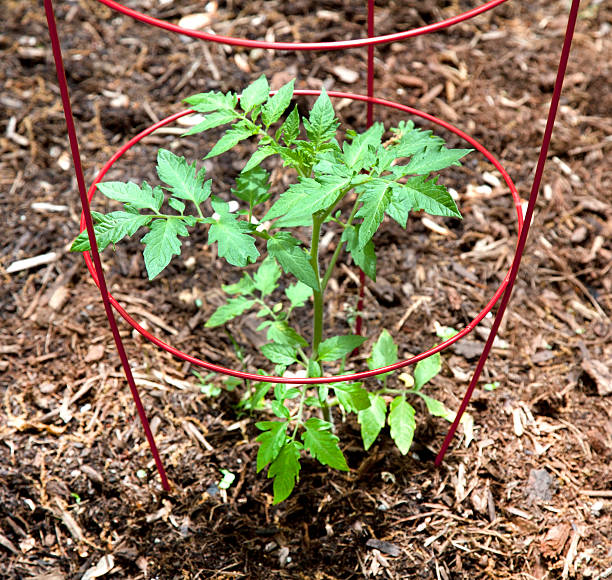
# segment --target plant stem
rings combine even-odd
[[[318,350],[323,334],[323,312],[324,308],[323,301],[323,290],[321,287],[318,249],[319,251],[319,241],[323,220],[315,214],[313,218],[312,234],[310,258],[311,265],[319,282],[319,289],[313,289],[313,333],[311,358],[316,361],[318,357]]]

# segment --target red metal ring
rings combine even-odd
[[[437,31],[477,16],[507,1],[508,0],[489,0],[480,6],[439,22],[406,31],[380,36],[340,41],[313,43],[287,42],[268,42],[218,35],[196,30],[187,29],[171,23],[150,16],[125,6],[114,0],[97,0],[114,10],[141,22],[176,33],[217,43],[250,48],[257,48],[281,50],[297,50],[301,51],[334,50],[385,44]]]
[[[291,384],[319,384],[340,382],[350,380],[358,380],[406,367],[441,351],[468,334],[490,311],[503,293],[508,283],[510,271],[508,272],[498,289],[482,311],[454,337],[420,354],[385,367],[356,373],[329,377],[291,378],[260,375],[235,370],[207,362],[187,354],[164,342],[147,331],[135,321],[109,292],[109,298],[114,308],[132,327],[148,340],[174,356],[210,371],[249,380]],[[388,100],[356,94],[330,91],[328,96],[336,98],[344,98],[389,107],[432,122],[454,133],[484,155],[501,174],[511,193],[517,214],[518,235],[523,227],[523,215],[520,197],[512,180],[499,161],[486,148],[473,138],[449,123],[419,110]],[[98,173],[88,192],[88,198],[90,203],[96,191],[96,187],[111,167],[131,148],[148,135],[184,116],[194,112],[190,110],[184,110],[162,120],[139,133],[117,151]],[[95,284],[99,284],[90,253],[84,252],[85,261]],[[321,92],[317,90],[296,90],[294,94],[300,95],[317,96]],[[81,213],[81,232],[85,229],[84,213]]]

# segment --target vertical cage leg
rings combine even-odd
[[[540,151],[523,226],[510,272],[508,284],[502,298],[490,332],[470,383],[455,418],[448,432],[435,461],[435,465],[440,465],[469,402],[481,374],[502,320],[516,279],[527,238],[548,152],[564,79],[566,71],[577,18],[580,0],[572,0],[565,36],[560,58],[553,94],[551,101],[545,130]]]
[[[163,488],[167,491],[171,488],[166,474],[133,376],[125,348],[123,344],[113,312],[98,250],[87,194],[74,121],[72,111],[54,10],[51,0],[44,0],[44,5],[60,91],[65,117],[77,182],[91,248],[91,254],[95,267],[99,283],[99,287],[105,310],[115,343],[138,413],[141,422],[159,474]]]

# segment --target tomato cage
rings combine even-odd
[[[112,0],[97,0],[111,9],[146,24],[171,32],[225,45],[287,51],[332,51],[367,47],[367,95],[329,91],[329,97],[347,99],[366,103],[366,128],[372,125],[376,106],[395,109],[435,124],[451,132],[470,145],[500,172],[513,200],[517,216],[517,243],[511,266],[500,285],[478,315],[453,337],[430,349],[410,358],[385,367],[342,375],[304,378],[259,375],[216,365],[181,351],[148,332],[121,306],[108,290],[96,241],[90,207],[97,185],[116,162],[128,151],[148,135],[182,117],[191,114],[191,110],[180,111],[143,130],[121,147],[101,169],[88,189],[85,183],[55,14],[52,0],[44,0],[44,4],[82,209],[81,231],[87,230],[92,250],[83,254],[89,271],[98,287],[122,366],[164,489],[169,491],[170,485],[134,379],[115,315],[114,310],[134,329],[150,342],[178,358],[213,372],[245,379],[290,384],[326,384],[367,378],[406,367],[445,349],[471,332],[495,306],[499,303],[488,337],[462,401],[435,461],[436,466],[441,463],[478,382],[503,318],[518,272],[539,191],[558,107],[579,8],[580,0],[572,0],[568,16],[566,32],[561,50],[556,79],[527,206],[524,212],[515,186],[500,162],[486,147],[450,123],[414,108],[375,96],[374,85],[374,46],[401,41],[441,30],[475,17],[502,4],[508,0],[490,0],[475,8],[438,22],[410,30],[375,37],[374,0],[367,0],[367,35],[362,38],[340,41],[313,43],[289,42],[272,42],[217,35],[199,30],[191,30],[150,16]],[[358,313],[363,309],[365,275],[360,271]],[[296,90],[294,95],[313,96],[321,93],[315,90]],[[361,320],[359,315],[356,326],[357,335],[361,330]]]

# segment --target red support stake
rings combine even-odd
[[[546,125],[527,208],[515,255],[509,275],[508,284],[503,294],[502,299],[487,340],[470,383],[454,420],[446,436],[435,462],[439,466],[442,462],[463,414],[466,409],[481,374],[502,320],[516,279],[527,238],[548,152],[564,79],[566,71],[579,8],[580,0],[572,0],[567,27]]]
[[[88,200],[77,137],[71,105],[54,10],[51,0],[44,0],[44,5],[63,107],[77,182],[87,230],[91,246],[91,256],[94,263],[101,295],[106,313],[120,359],[149,445],[160,477],[163,489],[169,491],[170,485],[166,474],[138,391],[133,376],[112,308],[99,254]]]

